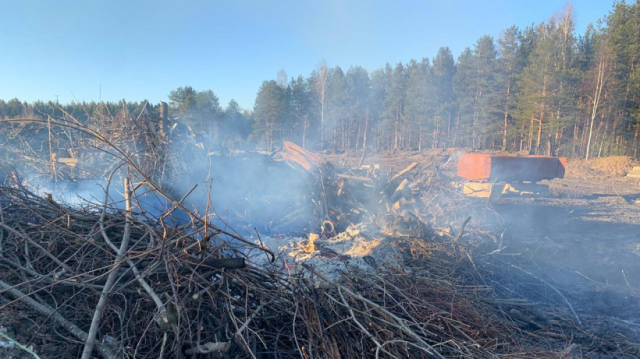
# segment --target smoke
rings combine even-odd
[[[283,162],[275,162],[271,153],[254,151],[216,152],[209,143],[203,143],[202,149],[197,146],[186,147],[184,143],[175,142],[170,151],[176,155],[175,160],[182,171],[168,183],[170,192],[175,193],[177,199],[187,195],[184,202],[187,206],[201,213],[210,213],[212,222],[222,226],[229,225],[241,233],[253,233],[256,229],[261,233],[280,233],[304,229],[310,225],[306,219],[313,217],[314,179],[310,173],[297,171]]]

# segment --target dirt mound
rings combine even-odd
[[[628,156],[613,156],[584,160],[570,160],[567,165],[567,176],[569,177],[586,178],[596,176],[601,177],[605,176],[622,177],[626,175],[634,166],[638,166],[639,162],[633,158]]]
[[[626,156],[615,156],[609,157],[599,158],[587,161],[589,167],[598,171],[617,176],[622,176],[632,169],[632,167],[638,165],[638,162],[634,159],[630,157]]]

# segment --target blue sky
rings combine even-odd
[[[342,0],[288,1],[248,0],[224,1],[216,0],[172,1],[76,0],[39,1],[33,0],[8,0],[3,3],[0,19],[0,99],[8,100],[16,97],[23,101],[54,100],[58,97],[60,102],[87,101],[149,100],[153,103],[166,100],[170,91],[180,86],[191,86],[198,90],[212,89],[224,107],[233,98],[244,108],[252,108],[261,81],[277,78],[279,70],[285,70],[288,77],[307,76],[324,59],[329,66],[341,66],[345,71],[352,65],[359,65],[371,71],[382,67],[387,63],[407,62],[411,59],[434,58],[440,46],[449,46],[456,58],[465,47],[471,47],[483,34],[499,37],[502,31],[514,24],[521,28],[550,18],[564,9],[567,3],[561,0],[433,0],[413,1]],[[577,35],[583,33],[589,23],[595,23],[612,9],[613,0],[572,0]]]

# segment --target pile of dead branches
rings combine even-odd
[[[125,185],[116,190],[104,189],[104,199],[73,206],[57,203],[55,194],[39,196],[20,186],[18,176],[6,176],[13,184],[0,188],[0,344],[0,356],[138,358],[222,357],[227,358],[466,358],[512,356],[528,358],[576,356],[576,337],[592,354],[615,346],[621,355],[638,356],[638,347],[629,341],[588,332],[580,325],[590,319],[576,312],[563,292],[525,269],[494,258],[503,249],[499,235],[473,225],[465,229],[471,215],[479,223],[481,212],[457,193],[442,170],[451,161],[445,153],[437,161],[415,162],[387,172],[374,164],[363,165],[364,155],[354,168],[333,167],[317,156],[291,144],[278,154],[268,156],[249,154],[239,161],[223,155],[209,160],[223,169],[215,180],[233,185],[229,202],[223,203],[224,219],[207,210],[196,215],[184,205],[192,193],[208,202],[199,208],[209,208],[209,194],[179,191],[176,201],[152,181],[151,170],[165,165],[162,147],[138,147],[138,140],[99,133],[76,122],[54,122],[46,125],[77,131],[87,136],[109,161],[100,161],[102,171],[120,174]],[[304,235],[320,230],[322,241],[360,224],[372,224],[397,256],[391,261],[379,261],[372,257],[362,258],[370,267],[351,266],[343,253],[331,254],[333,261],[346,261],[340,276],[329,276],[310,261],[291,265],[262,245],[259,234],[248,239],[227,228],[225,219],[252,228],[263,218],[268,233],[293,233],[288,229],[303,226]],[[254,190],[257,179],[280,173],[282,180],[273,181],[275,187],[258,196]],[[125,124],[139,126],[128,115],[113,123],[113,129]],[[36,165],[55,167],[54,156]],[[557,299],[549,309],[548,292]],[[139,150],[158,155],[141,158]],[[128,149],[115,146],[121,142],[133,144]],[[546,295],[532,297],[532,287]],[[291,168],[288,172],[279,162],[284,162]],[[439,223],[438,231],[429,225]]]
[[[159,216],[153,217],[136,210],[136,186],[127,182],[122,203],[108,195],[103,203],[88,204],[81,208],[68,208],[47,197],[39,197],[20,187],[0,187],[0,266],[0,301],[5,326],[12,327],[14,340],[44,357],[61,358],[98,355],[104,358],[126,357],[145,358],[157,357],[310,358],[400,357],[413,358],[450,357],[490,357],[497,353],[518,353],[522,357],[540,357],[544,352],[535,350],[512,331],[512,325],[485,300],[492,292],[487,286],[466,284],[474,274],[471,266],[445,253],[443,245],[407,238],[396,244],[405,261],[392,266],[380,262],[374,272],[347,271],[338,279],[327,278],[311,266],[303,265],[294,272],[282,267],[276,257],[266,266],[252,263],[246,254],[253,251],[271,252],[241,237],[208,224],[206,220],[193,216],[188,223],[170,225],[171,214],[180,203],[176,203]]]

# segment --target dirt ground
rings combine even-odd
[[[510,265],[524,270],[540,278],[541,286],[553,286],[566,296],[566,301],[556,294],[550,292],[550,297],[555,297],[560,305],[571,305],[585,326],[593,331],[609,331],[637,343],[640,339],[640,180],[624,177],[627,169],[636,163],[627,158],[595,159],[589,162],[581,161],[569,162],[566,178],[549,181],[552,196],[547,197],[502,199],[493,201],[489,205],[496,213],[496,229],[502,229],[499,256]]]
[[[533,261],[543,261],[570,272],[577,274],[576,280],[582,279],[590,283],[608,286],[619,286],[634,290],[640,289],[640,202],[640,186],[632,181],[611,178],[607,179],[600,178],[584,179],[570,177],[565,179],[551,181],[550,186],[554,196],[541,198],[515,199],[501,199],[492,203],[492,208],[499,214],[504,226],[503,245],[511,248]]]

